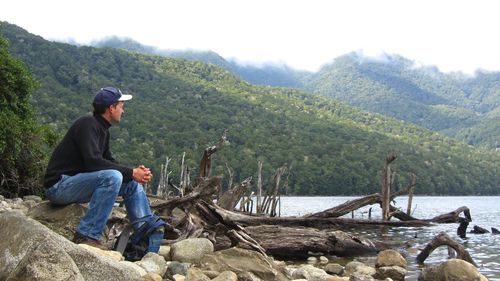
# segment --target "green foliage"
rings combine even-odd
[[[388,56],[383,60],[375,60],[352,53],[336,59],[332,64],[323,67],[319,72],[309,76],[304,82],[306,91],[331,97],[361,108],[400,119],[461,140],[469,144],[480,146],[494,150],[499,148],[500,131],[498,127],[500,120],[498,113],[500,109],[500,73],[477,72],[474,76],[467,76],[459,74],[445,74],[432,67],[422,68],[415,67],[413,62],[398,56]]]
[[[275,169],[285,164],[291,167],[288,194],[315,195],[360,195],[379,191],[383,160],[388,153],[394,151],[399,156],[394,165],[397,187],[401,188],[410,183],[411,173],[417,174],[417,192],[423,194],[498,194],[500,190],[497,173],[499,156],[404,122],[359,110],[325,97],[315,96],[291,89],[255,86],[241,80],[224,69],[199,62],[144,55],[115,49],[82,47],[45,41],[14,26],[7,25],[3,32],[12,42],[11,51],[24,61],[42,84],[34,94],[34,103],[39,111],[38,117],[41,123],[50,125],[59,132],[65,132],[73,120],[89,111],[93,93],[102,86],[111,85],[120,87],[124,93],[135,95],[133,100],[126,103],[125,114],[119,127],[112,127],[112,148],[115,158],[128,165],[144,164],[151,167],[158,178],[160,166],[167,156],[175,159],[170,164],[173,178],[178,178],[181,156],[184,151],[192,175],[197,174],[198,163],[204,149],[217,141],[224,129],[228,129],[228,137],[231,144],[218,151],[213,158],[213,175],[222,175],[226,172],[225,163],[234,170],[234,181],[238,182],[250,176],[256,178],[257,160],[264,161],[264,178],[268,181]]]
[[[27,194],[41,194],[41,186],[39,181],[44,170],[45,155],[44,150],[44,143],[49,142],[52,135],[51,129],[44,127],[40,127],[34,120],[34,115],[29,99],[36,84],[23,63],[11,56],[8,50],[8,42],[0,35],[0,193],[9,197],[21,196]]]

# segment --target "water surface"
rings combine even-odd
[[[491,280],[500,280],[500,235],[486,234],[473,234],[467,233],[467,239],[462,239],[456,235],[458,224],[438,224],[428,227],[398,227],[394,228],[384,227],[367,227],[363,230],[351,230],[361,237],[385,241],[409,242],[412,247],[403,251],[409,264],[409,271],[405,280],[417,280],[418,274],[421,269],[415,261],[416,257],[420,252],[435,236],[444,231],[453,239],[462,244],[472,257],[478,266],[480,272]],[[412,215],[417,218],[427,219],[453,211],[462,206],[466,206],[470,209],[472,220],[467,230],[468,233],[475,224],[491,231],[491,226],[500,229],[500,196],[474,197],[451,197],[417,196],[413,198]],[[281,208],[281,216],[299,216],[325,210],[360,197],[282,197]],[[436,249],[425,261],[425,265],[433,265],[438,264],[448,259],[448,250],[443,246]],[[372,219],[381,219],[381,210],[379,205],[371,205],[355,211],[354,218],[359,219],[368,219],[368,210],[372,207]],[[392,204],[406,212],[407,204],[407,197],[400,197]],[[374,264],[374,257],[363,257],[358,260]],[[343,217],[351,218],[351,213]],[[332,260],[336,257],[328,257]]]

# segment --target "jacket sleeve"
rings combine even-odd
[[[119,164],[111,157],[111,153],[109,152],[108,137],[101,134],[98,126],[91,122],[82,122],[75,132],[74,139],[81,153],[84,164],[84,169],[88,171],[95,171],[109,169],[114,169],[119,171],[122,173],[124,182],[128,182],[132,180],[133,169]],[[104,158],[105,153],[109,154],[110,159]]]

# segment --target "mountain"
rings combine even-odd
[[[285,65],[281,64],[266,63],[259,66],[248,64],[239,63],[234,60],[227,60],[216,53],[212,51],[182,50],[168,50],[160,49],[150,46],[143,45],[132,39],[113,36],[92,42],[92,46],[101,48],[106,47],[111,48],[122,49],[147,54],[159,55],[167,57],[180,58],[192,61],[198,61],[219,66],[231,72],[247,82],[257,85],[261,85],[298,88],[302,88],[302,77],[311,74],[308,72],[295,70]]]
[[[473,77],[457,73],[447,74],[439,72],[436,67],[416,67],[414,62],[396,55],[387,55],[378,59],[368,58],[356,53],[351,53],[335,59],[333,63],[326,65],[319,71],[306,79],[304,89],[310,93],[328,96],[372,112],[376,112],[409,122],[458,139],[472,145],[479,145],[491,149],[500,148],[500,118],[498,113],[500,109],[500,73],[477,72]]]
[[[498,171],[499,155],[479,149],[405,122],[360,110],[325,97],[311,95],[295,89],[252,85],[220,67],[202,62],[148,55],[122,50],[73,45],[47,41],[16,26],[1,22],[0,33],[9,40],[11,53],[26,64],[39,82],[40,86],[33,96],[33,102],[38,110],[40,123],[47,124],[63,134],[73,120],[91,110],[90,103],[96,90],[105,85],[119,86],[123,92],[134,96],[134,100],[127,102],[122,124],[112,127],[112,150],[116,158],[129,165],[144,164],[151,167],[158,178],[161,165],[167,156],[173,159],[169,165],[173,172],[174,182],[178,181],[181,154],[186,153],[186,163],[191,169],[191,175],[195,175],[203,150],[217,141],[224,130],[228,130],[229,145],[224,147],[213,156],[212,175],[225,175],[226,164],[234,170],[234,181],[238,182],[250,176],[256,177],[257,161],[264,161],[263,178],[269,180],[276,168],[286,164],[292,169],[286,178],[288,194],[315,195],[360,195],[379,191],[383,159],[391,152],[397,152],[398,158],[394,163],[396,188],[401,188],[409,184],[412,172],[417,175],[417,194],[500,194]]]

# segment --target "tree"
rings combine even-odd
[[[8,197],[15,197],[30,194],[40,194],[42,190],[40,181],[44,171],[45,161],[44,145],[56,137],[50,130],[37,124],[34,119],[33,107],[29,102],[31,94],[35,88],[36,84],[30,73],[23,63],[11,56],[8,50],[8,43],[6,39],[0,36],[0,193]]]

